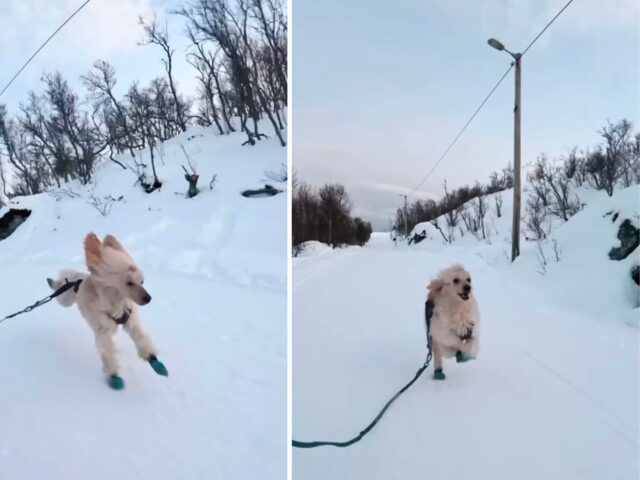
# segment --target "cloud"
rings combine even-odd
[[[426,200],[427,199],[434,199],[438,198],[438,195],[431,193],[418,190],[414,194],[413,190],[405,185],[400,185],[369,180],[364,180],[351,183],[351,188],[357,192],[369,192],[372,194],[380,194],[400,196],[401,195],[410,195],[416,199]]]

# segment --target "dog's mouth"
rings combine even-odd
[[[460,298],[466,301],[468,300],[470,296],[469,293],[465,292],[458,294]]]

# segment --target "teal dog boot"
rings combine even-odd
[[[445,380],[446,377],[442,370],[443,369],[435,369],[433,375],[433,379],[436,380]]]
[[[124,380],[116,374],[115,374],[108,376],[108,384],[112,389],[116,390],[120,390],[124,389],[125,385]]]
[[[470,360],[474,360],[476,358],[471,356],[470,356],[460,351],[456,351],[456,359],[457,363],[462,363],[466,362]]]
[[[167,376],[168,376],[168,372],[166,368],[163,363],[159,361],[155,355],[151,355],[148,359],[149,364],[150,364],[153,369],[158,375]]]

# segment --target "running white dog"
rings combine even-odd
[[[131,257],[114,236],[108,234],[102,243],[94,233],[89,233],[84,241],[85,259],[90,274],[71,270],[61,270],[57,280],[47,279],[50,287],[55,290],[64,285],[66,281],[73,282],[80,281],[79,287],[68,290],[56,298],[61,305],[68,307],[76,303],[80,311],[94,332],[96,344],[109,385],[116,390],[124,389],[124,381],[118,374],[118,361],[113,337],[121,324],[133,341],[140,357],[149,363],[158,375],[169,376],[166,368],[157,358],[155,347],[149,337],[142,328],[136,305],[147,305],[152,299],[143,286],[143,274]]]
[[[463,362],[477,358],[479,346],[479,315],[478,306],[472,292],[471,279],[470,275],[462,266],[458,264],[441,271],[428,286],[428,299],[433,305],[433,314],[431,320],[431,328],[434,363],[434,380],[445,380],[442,362],[443,358],[450,358],[455,356],[458,362]]]

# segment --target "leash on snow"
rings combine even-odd
[[[412,380],[399,390],[384,406],[372,422],[355,437],[347,441],[342,442],[330,441],[313,441],[307,442],[292,440],[292,446],[299,448],[313,448],[323,446],[347,447],[358,442],[372,430],[383,416],[392,403],[414,384],[418,379],[422,375],[429,365],[432,358],[432,344],[430,328],[434,305],[432,301],[428,300],[425,304],[425,319],[427,335],[427,356],[423,365],[416,373]]]
[[[21,314],[29,312],[36,308],[41,306],[47,303],[72,288],[77,293],[79,287],[82,281],[82,279],[73,282],[69,282],[66,278],[65,280],[65,284],[56,290],[50,295],[38,301],[22,310],[12,314],[0,319],[0,323],[7,319],[12,318]]]

